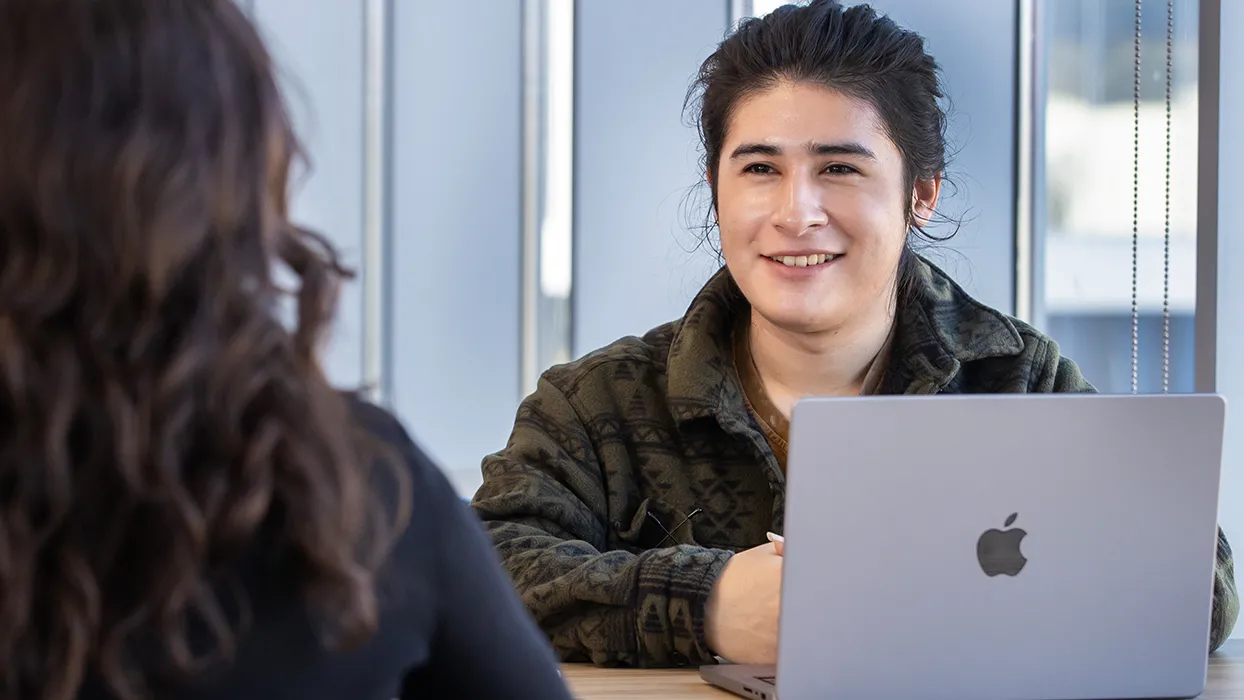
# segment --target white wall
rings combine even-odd
[[[681,316],[695,293],[718,266],[708,247],[691,253],[699,239],[686,228],[689,221],[702,223],[706,198],[686,199],[700,179],[696,132],[684,119],[682,107],[691,79],[722,38],[728,24],[729,3],[724,0],[631,0],[624,2],[579,1],[576,6],[576,34],[574,224],[573,354],[581,355],[626,335],[641,335],[648,329]]]
[[[394,405],[410,429],[466,495],[478,488],[482,456],[503,447],[512,427],[519,398],[519,322],[521,123],[521,3],[511,0],[395,1],[394,8],[393,246],[391,304]]]

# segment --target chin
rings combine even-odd
[[[841,325],[842,320],[839,314],[817,309],[795,308],[786,308],[766,309],[754,306],[753,308],[767,321],[774,326],[788,332],[808,335],[832,331]]]

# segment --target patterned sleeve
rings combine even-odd
[[[1239,600],[1234,579],[1233,556],[1230,545],[1220,527],[1218,531],[1216,564],[1213,588],[1213,601],[1209,647],[1210,652],[1217,650],[1228,638],[1233,630],[1239,611]]]
[[[478,516],[485,522],[493,542],[525,605],[564,661],[590,661],[597,664],[653,667],[713,663],[704,635],[704,609],[708,594],[730,555],[728,551],[683,545],[637,553],[611,548],[605,477],[584,424],[564,394],[544,377],[535,392],[521,404],[511,438],[504,450],[483,460],[484,482],[472,502]]]

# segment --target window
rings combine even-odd
[[[1089,379],[1103,392],[1122,393],[1131,391],[1132,305],[1134,1],[1130,0],[1043,0],[1037,59],[1046,76],[1042,110],[1044,153],[1037,183],[1039,223],[1035,230],[1037,260],[1035,320],[1061,344],[1064,354],[1075,359]],[[1162,391],[1165,160],[1166,2],[1143,3],[1140,86],[1138,260],[1138,387],[1141,392]],[[1174,4],[1171,103],[1170,264],[1170,391],[1192,392],[1194,375],[1193,316],[1195,311],[1197,98],[1197,2],[1178,0]]]

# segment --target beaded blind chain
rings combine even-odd
[[[1135,0],[1134,23],[1134,45],[1133,102],[1134,109],[1133,166],[1132,272],[1131,305],[1132,318],[1131,337],[1131,390],[1133,394],[1138,393],[1138,362],[1139,346],[1138,337],[1139,323],[1138,300],[1138,255],[1139,233],[1139,146],[1140,102],[1142,15],[1142,0]]]
[[[1162,392],[1169,393],[1170,339],[1170,310],[1169,299],[1170,257],[1170,206],[1173,39],[1174,0],[1167,0],[1165,56],[1165,168],[1163,294]],[[1134,48],[1133,99],[1134,112],[1133,186],[1132,275],[1132,349],[1131,386],[1133,394],[1138,393],[1139,323],[1138,284],[1139,240],[1139,197],[1140,103],[1142,16],[1142,0],[1135,0],[1134,25]]]
[[[1169,393],[1170,339],[1170,311],[1169,300],[1170,278],[1171,212],[1171,140],[1172,106],[1173,40],[1174,0],[1167,0],[1167,15],[1165,57],[1165,159],[1164,246],[1163,289],[1163,393]]]

